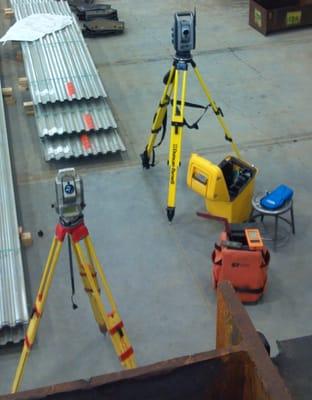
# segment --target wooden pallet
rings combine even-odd
[[[14,12],[12,8],[4,8],[3,11],[5,17],[8,18],[13,18],[14,16]]]
[[[14,105],[16,102],[16,101],[13,95],[13,91],[12,87],[4,87],[6,88],[2,88],[2,95],[6,104],[10,105]]]
[[[34,114],[34,105],[32,101],[26,101],[24,102],[23,103],[24,110],[26,114],[26,115],[31,116],[35,115]]]
[[[25,91],[28,90],[28,81],[27,77],[22,77],[18,78],[18,87],[21,91]]]

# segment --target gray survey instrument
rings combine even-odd
[[[189,53],[195,49],[196,41],[196,13],[187,11],[188,12],[179,12],[175,13],[174,18],[174,23],[172,29],[172,43],[178,55],[180,54]]]
[[[68,221],[82,216],[82,211],[85,207],[84,198],[83,183],[81,178],[76,172],[74,168],[68,168],[59,170],[55,180],[56,198],[56,202],[55,207],[56,211],[63,220]]]

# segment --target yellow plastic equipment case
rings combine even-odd
[[[187,176],[187,185],[194,191],[205,198],[206,208],[210,214],[226,218],[229,223],[240,223],[248,220],[251,213],[252,206],[251,202],[254,190],[255,181],[255,177],[258,171],[255,167],[248,163],[232,156],[227,156],[218,166],[194,153],[190,157]]]

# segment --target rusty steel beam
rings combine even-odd
[[[281,377],[277,369],[272,362],[249,316],[229,282],[223,282],[219,284],[217,294],[217,319],[216,342],[216,348],[219,349],[229,348],[233,346],[247,352],[250,358],[249,362],[246,366],[246,382],[244,400],[254,399],[269,400],[291,400],[291,396],[289,391]]]
[[[117,400],[121,399],[134,400],[142,399],[147,400],[184,400],[188,399],[197,400],[292,400],[286,386],[268,355],[248,315],[229,282],[223,282],[219,285],[218,290],[216,350],[168,360],[144,367],[103,375],[85,380],[74,381],[23,392],[14,395],[0,396],[0,400],[44,399],[53,400],[81,400],[94,399]]]

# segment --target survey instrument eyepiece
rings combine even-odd
[[[82,212],[85,206],[84,199],[83,185],[81,177],[77,174],[74,168],[66,168],[58,171],[55,181],[56,196],[56,200],[55,209],[57,213],[61,218],[67,222],[74,220],[82,216]]]
[[[195,49],[196,41],[196,12],[187,12],[179,12],[175,13],[174,18],[174,23],[172,29],[172,43],[176,51],[176,55],[181,57],[186,56],[190,56],[190,52]]]

